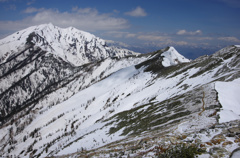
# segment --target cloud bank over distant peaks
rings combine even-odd
[[[240,40],[238,38],[234,37],[219,37],[218,40],[226,41],[231,42],[233,42],[240,43]]]
[[[33,25],[37,25],[45,23],[52,23],[55,25],[62,27],[67,27],[72,26],[82,30],[88,31],[109,30],[115,30],[127,28],[129,27],[128,21],[125,19],[112,16],[112,14],[103,14],[99,13],[97,9],[91,8],[82,8],[74,7],[71,12],[60,12],[60,11],[56,9],[52,9],[38,8],[29,7],[22,12],[26,14],[31,14],[25,18],[21,20],[13,21],[0,21],[0,30],[12,31],[16,31]]]
[[[201,30],[197,30],[193,32],[189,31],[187,31],[183,29],[184,30],[179,30],[177,33],[177,35],[201,35],[202,33],[202,31]]]
[[[139,6],[137,7],[131,11],[124,13],[127,15],[134,17],[143,17],[147,16],[147,14],[144,9]]]
[[[114,37],[118,42],[118,39],[124,39],[123,42],[128,43],[128,45],[134,45],[130,43],[134,42],[133,41],[139,44],[133,46],[138,46],[142,48],[146,48],[150,47],[155,48],[162,48],[168,46],[188,47],[195,48],[200,48],[200,47],[205,49],[208,48],[215,48],[223,44],[229,43],[229,45],[232,43],[240,43],[240,41],[237,37],[231,36],[225,36],[220,34],[210,35],[205,33],[199,29],[195,31],[189,31],[184,29],[176,32],[167,33],[159,32],[136,32],[134,33],[126,31],[110,31],[105,33],[105,36],[110,37]],[[216,41],[219,45],[210,45]]]

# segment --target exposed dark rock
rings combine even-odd
[[[234,133],[236,135],[240,134],[240,127],[232,127],[234,128],[230,128],[228,129],[230,133]]]

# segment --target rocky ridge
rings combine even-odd
[[[130,138],[126,140],[122,140],[115,143],[110,144],[100,148],[88,151],[83,150],[73,154],[58,156],[58,158],[67,157],[140,157],[170,157],[177,153],[177,156],[187,154],[183,152],[193,153],[197,155],[201,158],[210,157],[216,158],[221,157],[231,157],[240,150],[240,128],[239,121],[230,121],[232,122],[221,123],[217,123],[210,127],[201,129],[199,131],[182,133],[175,133],[175,131],[164,132],[160,131],[153,132],[150,134],[144,134],[149,136],[142,138]]]

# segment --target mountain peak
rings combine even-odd
[[[34,45],[34,47],[40,48],[48,53],[52,54],[61,58],[65,61],[70,63],[75,66],[79,66],[88,63],[97,61],[102,60],[109,57],[122,57],[130,55],[137,55],[138,53],[124,49],[106,46],[105,40],[99,38],[90,33],[79,30],[73,27],[62,28],[55,26],[51,23],[45,24],[30,27],[21,31],[19,31],[1,40],[0,41],[0,58],[3,63],[9,56],[13,55],[21,50],[25,49],[27,41]],[[31,41],[29,41],[29,37],[31,34]]]
[[[35,26],[35,27],[44,28],[48,27],[48,28],[53,28],[56,27],[52,23],[40,24],[40,25]],[[34,26],[33,27],[34,27]]]
[[[171,47],[167,47],[165,52],[164,52],[160,55],[163,56],[163,60],[162,63],[164,67],[167,67],[178,64],[179,63],[190,62],[190,60],[181,55],[174,47],[170,46]]]

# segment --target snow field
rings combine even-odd
[[[239,98],[240,90],[240,79],[236,79],[236,80],[229,82],[216,82],[215,87],[216,85],[216,90],[218,91],[218,95],[220,103],[221,103],[222,107],[221,111],[219,113],[220,117],[219,121],[220,123],[227,122],[234,120],[240,119],[240,96]]]
[[[186,58],[177,52],[174,47],[170,47],[168,51],[166,51],[160,55],[164,57],[163,60],[162,64],[163,64],[164,67],[168,67],[172,65],[177,65],[175,64],[186,62],[190,62],[190,60]]]

